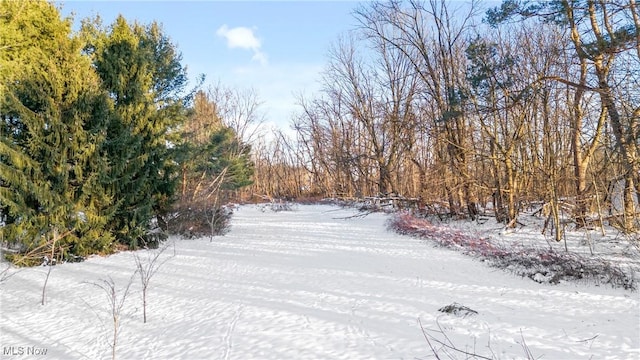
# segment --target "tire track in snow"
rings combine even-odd
[[[263,213],[251,206],[242,206],[232,220],[232,231],[221,238],[177,241],[177,255],[158,272],[151,295],[153,320],[150,325],[139,322],[136,301],[126,302],[129,311],[118,348],[119,357],[125,359],[275,359],[402,359],[429,358],[429,349],[416,319],[421,320],[427,330],[436,329],[439,321],[449,338],[459,347],[491,345],[491,351],[502,358],[522,358],[521,341],[522,334],[534,355],[552,359],[614,359],[637,358],[640,353],[639,328],[640,315],[637,294],[580,284],[542,285],[493,270],[460,254],[428,245],[417,239],[388,232],[385,227],[386,216],[379,214],[345,220],[332,219],[338,211],[343,218],[356,212],[324,206],[301,206],[295,212]],[[42,269],[26,269],[2,284],[0,291],[0,344],[20,345],[24,342],[53,347],[56,341],[77,352],[61,348],[61,354],[51,358],[99,358],[108,345],[99,322],[85,320],[91,316],[88,307],[104,305],[102,295],[81,283],[109,275],[119,282],[129,278],[133,263],[129,252],[75,264],[61,264],[49,285],[53,306],[39,306]],[[477,316],[462,318],[442,314],[438,309],[453,302],[459,302],[480,312]],[[82,304],[77,298],[86,299],[89,306]]]

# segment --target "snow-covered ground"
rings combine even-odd
[[[177,240],[160,256],[165,262],[151,280],[148,298],[148,322],[143,324],[140,280],[134,277],[122,311],[115,358],[126,359],[434,359],[427,338],[435,348],[441,347],[436,340],[452,342],[458,349],[500,359],[525,358],[525,345],[536,359],[640,359],[640,301],[638,292],[579,283],[541,284],[491,268],[460,253],[435,247],[424,241],[386,231],[384,213],[350,218],[356,210],[309,204],[290,212],[263,211],[257,206],[242,206],[235,212],[230,233],[213,239]],[[82,263],[55,265],[47,286],[47,305],[39,305],[47,267],[22,269],[0,284],[0,358],[110,359],[114,327],[108,298],[103,290],[93,284],[112,278],[119,298],[136,268],[133,253],[121,253],[104,258],[94,257]],[[479,312],[465,317],[437,311],[455,302]],[[46,351],[46,355],[28,355],[36,350]],[[148,259],[144,251],[140,251],[140,259]],[[459,359],[467,355],[451,353]]]
[[[563,230],[563,236],[560,242],[555,242],[552,224],[544,229],[545,217],[531,215],[531,210],[520,213],[516,227],[507,229],[504,224],[497,223],[494,217],[482,217],[482,221],[478,222],[467,221],[435,222],[434,223],[480,237],[485,238],[494,243],[507,246],[520,246],[530,248],[551,248],[559,252],[565,251],[565,246],[571,252],[590,258],[597,258],[607,260],[620,267],[629,273],[635,273],[636,277],[640,275],[640,234],[625,235],[618,230],[608,226],[602,228],[596,227],[576,229],[575,224],[570,222]],[[640,277],[635,280],[640,282]]]

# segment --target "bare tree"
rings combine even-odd
[[[126,285],[123,289],[118,289],[113,279],[110,277],[98,281],[91,284],[101,289],[105,293],[109,309],[109,313],[112,320],[112,333],[110,346],[111,350],[112,360],[116,360],[116,352],[118,343],[118,339],[121,326],[121,316],[123,307],[130,290],[130,287],[137,272],[134,272]]]
[[[600,221],[607,219],[629,232],[634,229],[640,185],[640,106],[639,37],[635,31],[640,23],[635,0],[606,1],[596,0],[533,2],[506,2],[502,8],[488,10],[486,19],[493,28],[478,24],[479,4],[415,0],[365,3],[354,12],[359,26],[331,49],[319,96],[300,99],[301,111],[294,119],[295,141],[282,138],[260,149],[260,184],[266,193],[315,194],[352,197],[394,192],[420,197],[422,206],[456,215],[467,213],[473,219],[479,211],[478,206],[491,200],[498,219],[514,227],[520,211],[541,201],[539,209],[547,218],[557,240],[562,240],[563,213],[572,214],[577,227],[590,225],[595,207]],[[615,203],[619,191],[621,215],[601,216],[602,204]],[[505,20],[516,13],[527,19],[511,25]]]
[[[573,109],[584,92],[598,94],[602,113],[606,115],[615,140],[615,150],[620,159],[620,164],[623,170],[622,178],[624,182],[623,199],[623,219],[619,222],[622,229],[629,232],[637,228],[636,211],[640,186],[636,185],[640,180],[640,143],[637,138],[640,119],[637,101],[638,87],[628,85],[638,81],[637,72],[628,71],[630,63],[638,65],[638,19],[635,1],[618,1],[588,0],[576,1],[556,0],[558,1],[522,3],[491,10],[488,17],[492,23],[500,23],[516,15],[526,18],[534,18],[562,24],[570,34],[572,47],[566,50],[580,63],[581,78],[577,82],[562,76],[549,75],[540,79],[560,82],[578,89]],[[574,141],[576,175],[577,187],[580,194],[582,185],[580,181],[585,168],[579,154],[578,141]],[[630,111],[624,112],[625,102],[620,101],[626,97],[617,97],[629,89],[633,95],[627,99],[632,99],[629,107]],[[574,130],[579,132],[580,110],[574,111]]]
[[[207,96],[213,104],[216,104],[217,112],[224,124],[234,130],[238,137],[245,143],[250,143],[263,132],[264,116],[261,110],[262,103],[256,90],[254,89],[235,89],[226,87],[219,84],[207,90]]]
[[[134,258],[136,265],[137,273],[140,279],[142,288],[143,316],[143,323],[147,323],[147,298],[149,287],[151,280],[158,271],[172,257],[168,257],[162,260],[159,259],[165,252],[170,245],[169,243],[165,243],[159,250],[145,250],[146,258],[141,258],[140,253],[141,251],[134,252]]]
[[[466,63],[464,54],[465,44],[464,32],[468,30],[477,11],[473,1],[466,10],[454,8],[451,3],[433,0],[426,3],[411,0],[405,7],[404,2],[375,3],[370,7],[356,12],[363,29],[369,36],[377,38],[401,52],[412,65],[412,70],[420,80],[422,106],[428,106],[432,111],[432,135],[442,139],[435,144],[437,148],[435,152],[441,162],[448,165],[447,169],[452,176],[444,183],[451,213],[458,213],[464,205],[474,203],[473,182],[469,169],[472,146],[469,142],[472,131],[465,115],[465,77]],[[464,11],[462,15],[456,13]]]

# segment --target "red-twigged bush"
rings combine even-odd
[[[432,241],[441,246],[459,250],[468,255],[473,256],[488,262],[495,267],[508,270],[519,275],[528,277],[538,282],[557,283],[563,280],[589,280],[627,289],[635,289],[634,279],[620,268],[603,259],[585,257],[578,254],[567,252],[557,252],[552,249],[542,249],[519,246],[508,247],[493,243],[487,238],[482,238],[464,233],[460,231],[436,225],[425,219],[417,218],[406,212],[395,214],[388,224],[389,228],[399,233],[414,236]]]
[[[465,234],[460,231],[441,226],[434,225],[429,221],[425,219],[415,217],[409,213],[405,212],[400,212],[389,223],[389,227],[398,233],[415,236],[431,240],[444,247],[459,249],[467,253],[474,255],[479,255],[485,257],[498,256],[502,256],[504,249],[491,243],[488,239],[472,236]]]

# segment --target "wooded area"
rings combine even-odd
[[[232,190],[250,184],[253,168],[248,156],[250,148],[240,140],[232,121],[227,123],[218,109],[224,104],[211,93],[187,88],[187,76],[178,51],[156,22],[146,25],[128,22],[122,15],[106,27],[98,18],[83,20],[81,31],[72,33],[70,19],[62,19],[54,5],[45,1],[5,1],[0,2],[0,223],[0,238],[12,261],[21,265],[42,261],[43,255],[53,260],[69,260],[95,253],[110,253],[120,247],[135,248],[154,245],[169,233],[196,233],[212,221],[225,190]]]
[[[119,17],[108,26],[98,19],[84,19],[81,30],[73,33],[70,19],[62,19],[54,5],[45,1],[1,1],[0,6],[0,238],[18,254],[13,257],[15,263],[47,254],[62,259],[154,244],[166,232],[192,236],[215,233],[225,218],[223,205],[230,201],[282,198],[296,199],[390,197],[413,200],[422,210],[474,219],[480,210],[491,209],[498,220],[512,227],[523,209],[535,206],[560,230],[563,213],[581,227],[609,223],[627,233],[640,229],[640,12],[634,0],[605,0],[503,1],[500,7],[481,11],[478,2],[402,1],[364,3],[353,12],[359,26],[338,40],[329,52],[320,94],[300,97],[300,110],[292,121],[293,136],[278,130],[270,137],[259,137],[255,131],[260,119],[259,94],[217,86],[203,89],[201,83],[188,90],[186,71],[177,48],[157,23],[141,24]]]
[[[538,206],[559,228],[562,210],[581,227],[605,220],[627,232],[638,229],[640,184],[640,16],[635,0],[529,1],[506,0],[498,7],[481,13],[478,2],[461,3],[432,0],[379,2],[363,5],[354,12],[359,26],[332,47],[320,95],[300,98],[302,110],[293,122],[294,137],[278,132],[275,141],[256,147],[256,180],[252,192],[278,197],[355,197],[393,195],[419,198],[421,206],[458,216],[473,216],[479,207],[493,209],[498,220],[513,226],[519,213],[529,206]]]

